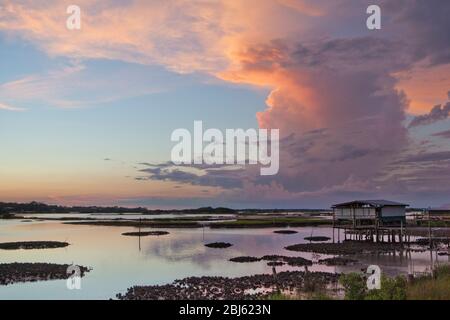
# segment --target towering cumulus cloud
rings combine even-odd
[[[231,81],[248,82],[269,82],[274,88],[267,100],[268,109],[258,114],[259,126],[271,128],[280,128],[281,132],[286,138],[282,145],[283,156],[279,183],[291,191],[312,191],[344,185],[347,189],[349,180],[359,185],[373,177],[391,158],[396,150],[401,150],[407,141],[407,132],[402,124],[406,103],[404,95],[394,89],[395,81],[389,73],[402,67],[403,57],[398,57],[395,44],[388,41],[362,37],[350,39],[334,39],[292,45],[277,43],[247,49],[236,56],[238,68],[222,74],[223,78]]]

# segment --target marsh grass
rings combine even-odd
[[[325,293],[326,292],[316,292],[312,293],[296,294],[292,295],[280,293],[278,292],[279,293],[274,293],[266,297],[265,300],[333,300],[333,298]]]
[[[300,226],[306,226],[329,225],[332,223],[328,220],[317,218],[293,217],[266,217],[268,218],[248,219],[240,219],[233,221],[227,221],[214,223],[210,225],[213,228],[250,228],[255,227],[259,228],[264,227],[277,227]]]
[[[434,277],[429,276],[420,278],[415,280],[408,286],[407,291],[407,300],[450,300],[450,265],[444,265],[436,268],[434,272]]]
[[[345,299],[350,300],[450,300],[450,265],[443,265],[434,268],[434,276],[429,275],[420,277],[408,282],[404,276],[399,276],[391,278],[382,275],[381,282],[381,289],[377,290],[367,290],[364,276],[357,273],[351,273],[342,275],[340,281],[345,291]]]

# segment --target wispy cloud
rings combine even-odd
[[[444,131],[438,132],[433,134],[434,137],[436,137],[450,139],[450,130],[446,130]]]
[[[72,62],[61,68],[48,71],[42,74],[34,74],[25,76],[19,79],[0,84],[0,96],[5,97],[9,100],[34,102],[39,101],[51,102],[59,99],[58,97],[63,96],[71,86],[69,84],[72,77],[84,70],[84,66],[78,62]]]
[[[0,103],[0,110],[13,111],[17,112],[21,112],[26,110],[25,108],[17,107],[13,106],[8,104]]]
[[[151,75],[141,68],[129,65],[127,70],[125,65],[115,66],[97,74],[95,68],[88,69],[83,62],[76,60],[70,60],[63,65],[42,73],[28,75],[21,78],[0,84],[0,96],[10,101],[26,104],[40,104],[52,107],[70,109],[103,105],[123,99],[151,94],[163,91],[162,84],[156,85],[152,82]]]

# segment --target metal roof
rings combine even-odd
[[[374,207],[395,206],[403,206],[405,207],[410,205],[402,203],[386,200],[356,200],[349,202],[341,203],[333,205],[333,207],[338,207],[356,205],[369,205]]]

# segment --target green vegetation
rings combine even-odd
[[[260,228],[298,226],[305,226],[328,225],[329,221],[322,219],[299,217],[264,217],[252,219],[243,219],[215,222],[213,217],[205,216],[198,216],[194,217],[184,217],[157,219],[126,220],[124,219],[102,220],[95,219],[88,221],[75,221],[65,222],[68,224],[91,225],[113,226],[152,227],[157,227],[168,228],[172,227],[176,228],[180,227],[187,228],[195,228],[202,227],[202,223],[198,221],[210,221],[209,227],[214,228]],[[68,218],[64,220],[79,220]],[[61,220],[59,217],[55,220]]]
[[[322,283],[316,279],[311,278],[306,276],[302,285],[297,289],[295,294],[287,294],[279,292],[275,292],[265,297],[264,299],[269,300],[333,300],[333,298],[327,294],[327,291],[324,283]]]
[[[318,278],[313,276],[313,274],[306,272],[303,277],[303,282],[299,283],[293,294],[289,294],[283,293],[279,291],[274,292],[264,298],[264,299],[269,300],[334,300],[328,293],[327,288],[327,283],[318,279]]]
[[[323,219],[318,218],[314,218],[300,217],[264,217],[252,219],[240,219],[233,221],[229,221],[219,222],[211,224],[211,228],[264,228],[279,227],[306,226],[329,225],[331,224],[331,221]]]
[[[450,300],[450,266],[448,265],[437,267],[434,273],[434,277],[429,276],[420,278],[416,280],[408,287],[407,294],[407,299],[412,300]]]
[[[339,280],[345,291],[345,300],[364,300],[367,293],[367,289],[366,282],[365,278],[359,273],[351,273],[347,274],[342,274]]]
[[[426,220],[418,220],[411,226],[429,227],[427,226],[436,227],[449,227],[450,225],[450,221],[448,220],[434,220],[430,221]]]
[[[302,298],[298,296],[284,294],[279,292],[275,292],[277,293],[273,293],[265,297],[264,296],[264,300],[299,300]]]
[[[80,221],[64,222],[64,224],[85,225],[107,226],[130,227],[140,227],[163,228],[199,228],[203,226],[196,221],[176,220],[171,220],[159,219],[151,220],[149,219],[140,221],[136,220],[110,220]]]
[[[402,276],[391,278],[384,276],[381,277],[381,289],[368,290],[366,284],[366,280],[364,275],[356,273],[343,274],[340,278],[340,283],[344,286],[346,300],[450,300],[450,266],[446,265],[437,267],[434,272],[434,276],[425,276],[415,279],[411,282],[407,282],[406,278]]]
[[[334,300],[333,297],[332,297],[328,295],[324,292],[315,292],[313,293],[307,294],[306,299],[309,300]]]
[[[277,292],[279,293],[273,293],[263,299],[266,300],[333,300],[333,298],[322,292],[309,293],[305,293],[303,296],[298,294],[292,295],[285,294],[281,293]]]
[[[406,300],[406,295],[407,283],[405,278],[401,276],[390,278],[383,275],[381,278],[381,289],[368,290],[367,288],[365,276],[357,273],[349,273],[341,276],[340,281],[344,288],[345,292],[345,299],[348,300]]]
[[[392,278],[387,277],[382,275],[381,280],[381,290],[371,290],[367,293],[366,300],[406,300],[406,295],[407,283],[406,278],[402,276],[399,276]]]
[[[0,219],[12,219],[16,218],[13,214],[5,213],[0,213]],[[22,218],[24,217],[19,217]]]

